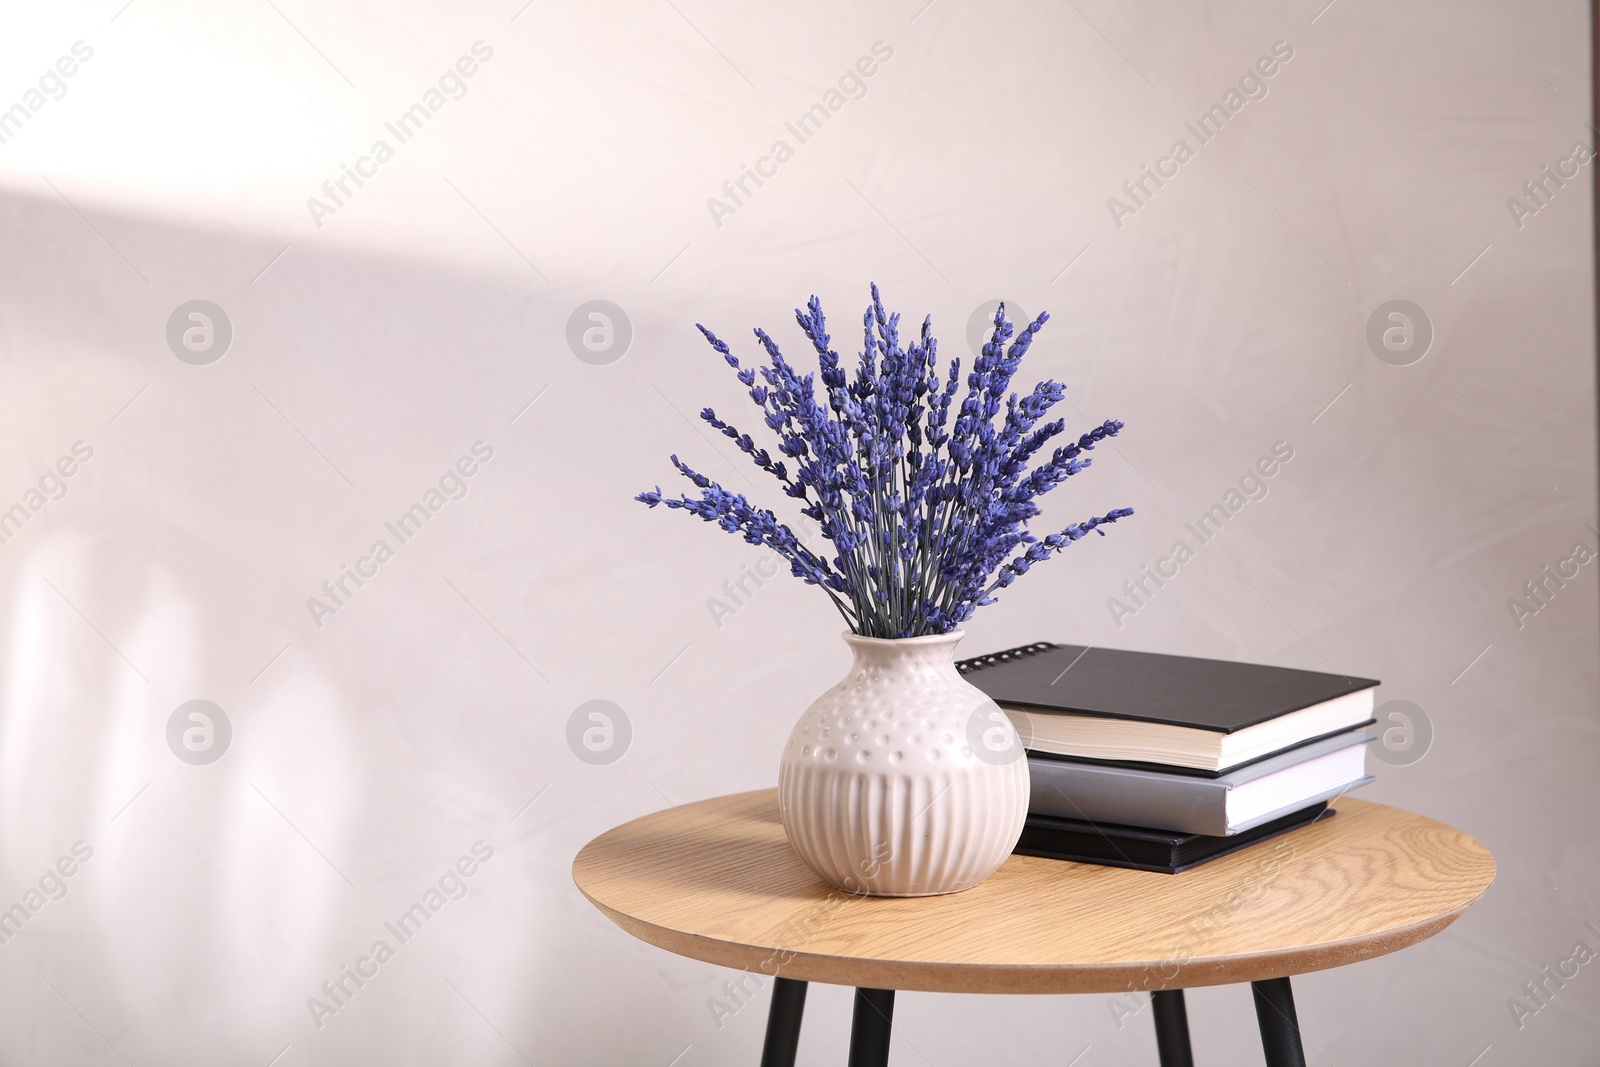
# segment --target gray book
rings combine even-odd
[[[1156,771],[1029,754],[1031,793],[1029,814],[1216,836],[1233,835],[1321,801],[1330,800],[1373,780],[1366,772],[1367,743],[1376,735],[1364,726],[1305,744],[1215,778]]]

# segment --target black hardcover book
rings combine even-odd
[[[1305,670],[1151,653],[1042,642],[957,663],[964,676],[1007,711],[1030,751],[1092,761],[1154,764],[1211,776],[1372,721],[1374,680]]]
[[[1076,862],[1174,874],[1335,814],[1325,801],[1232,836],[1221,837],[1094,823],[1075,819],[1030,815],[1014,853]]]

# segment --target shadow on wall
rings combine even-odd
[[[137,1061],[193,1062],[246,1048],[265,1062],[288,1038],[310,1039],[305,1002],[352,962],[475,841],[493,849],[541,834],[548,822],[508,819],[568,755],[551,751],[553,706],[573,704],[553,663],[584,640],[582,616],[561,635],[536,620],[577,593],[589,548],[573,546],[571,560],[525,562],[551,523],[540,495],[594,480],[581,455],[552,470],[563,409],[529,404],[589,370],[562,345],[571,304],[528,272],[496,277],[391,256],[272,242],[11,193],[0,197],[0,404],[7,438],[0,495],[0,582],[10,605],[0,633],[9,661],[0,716],[0,854],[17,887],[71,855],[74,876],[49,876],[0,935],[0,977],[18,1011],[54,1019],[76,1003]],[[548,976],[509,944],[530,920],[525,900],[510,918],[498,904],[453,914],[452,945],[491,944],[479,969],[501,970],[471,1001],[486,1014],[532,1002]],[[371,1009],[316,1039],[379,1059],[410,1047]],[[568,889],[559,848],[531,860],[551,894]],[[0,1039],[1,1058],[50,1056],[37,1032]],[[438,970],[390,980],[397,996],[414,982],[433,1000]],[[204,720],[177,712],[194,699],[212,702]],[[205,318],[168,320],[194,299]],[[392,553],[362,565],[380,540]]]

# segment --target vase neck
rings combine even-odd
[[[922,672],[927,671],[945,675],[960,676],[955,667],[955,650],[964,635],[961,630],[950,633],[913,638],[893,639],[870,638],[848,633],[843,636],[854,656],[854,671],[878,670]]]

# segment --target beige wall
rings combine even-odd
[[[1590,138],[1586,9],[1577,3],[1189,5],[898,3],[790,11],[713,3],[420,5],[111,3],[9,8],[0,33],[0,106],[40,104],[0,147],[0,509],[19,501],[78,440],[93,453],[0,549],[5,674],[0,693],[0,908],[23,896],[76,841],[94,852],[0,953],[4,1062],[268,1063],[464,1062],[632,1063],[735,1064],[757,1059],[765,1000],[716,1026],[707,1006],[729,974],[633,943],[577,896],[567,866],[582,842],[617,822],[679,801],[771,784],[789,725],[846,661],[837,620],[820,594],[780,578],[721,618],[707,604],[758,555],[738,542],[628,499],[668,476],[672,451],[745,491],[735,454],[685,421],[705,403],[742,414],[739,388],[692,330],[699,319],[741,343],[761,323],[802,354],[788,310],[818,292],[847,344],[872,279],[908,317],[932,312],[947,351],[960,350],[969,315],[992,297],[1055,315],[1025,369],[1067,383],[1074,419],[1125,419],[1127,433],[1051,504],[1062,522],[1126,504],[1139,514],[1033,574],[973,620],[964,648],[975,653],[1043,638],[1241,658],[1375,676],[1432,723],[1426,757],[1380,770],[1367,795],[1458,824],[1494,849],[1501,872],[1487,898],[1447,933],[1402,955],[1298,981],[1302,1021],[1319,1063],[1486,1064],[1587,1063],[1599,1038],[1600,976],[1585,968],[1519,1029],[1506,1002],[1598,921],[1595,563],[1518,618],[1508,600],[1596,536],[1590,165],[1530,214],[1507,200]],[[902,996],[895,1063],[1154,1062],[1148,1011],[1126,1019],[1108,998],[969,999]],[[452,900],[320,1029],[306,1005],[477,842],[493,852]],[[1280,440],[1294,458],[1136,612],[1108,604]],[[1191,994],[1196,1046],[1205,1062],[1257,1063],[1248,993],[1235,987]],[[227,355],[205,366],[178,360],[163,335],[174,308],[198,297],[222,307],[234,332]],[[624,308],[634,336],[620,362],[585,364],[564,340],[572,310],[597,297]],[[633,738],[620,762],[589,766],[567,748],[568,716],[596,698],[625,709]],[[1423,308],[1434,334],[1424,359],[1395,367],[1368,348],[1368,319],[1393,299]],[[167,746],[168,719],[195,698],[223,708],[233,736],[220,762],[190,766]],[[481,440],[493,455],[406,544],[384,531]],[[814,989],[802,1062],[839,1063],[846,1043],[847,991]],[[1207,144],[1185,130],[1275,47],[1291,55]],[[385,130],[481,40],[489,51],[406,143]],[[873,73],[805,143],[786,129],[879,42]],[[396,552],[331,615],[306,605],[382,537]],[[1143,204],[1107,205],[1182,138],[1194,152]],[[345,164],[370,173],[331,213],[306,206]],[[758,163],[774,174],[726,213],[706,201]],[[34,100],[26,91],[80,40],[93,54]]]

